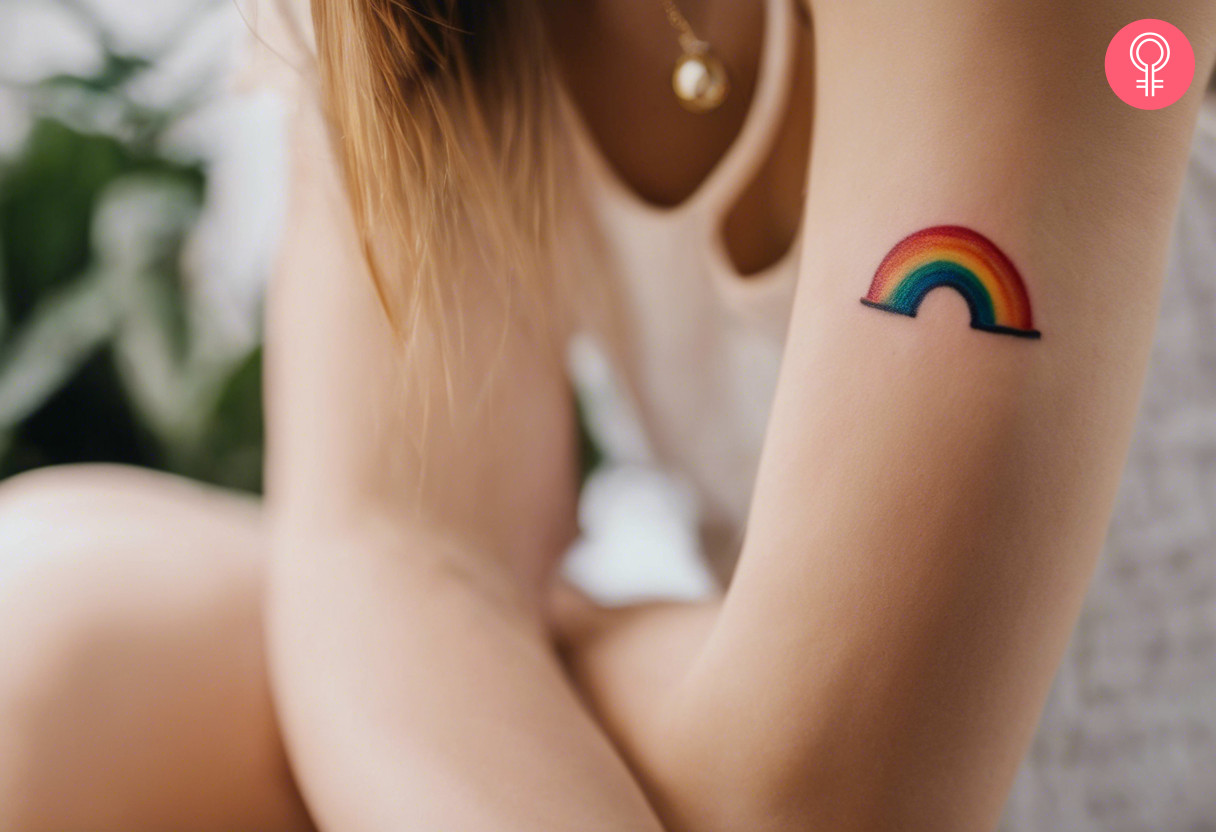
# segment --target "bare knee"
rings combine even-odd
[[[160,475],[143,469],[113,464],[75,464],[43,467],[31,470],[0,480],[0,521],[7,521],[19,514],[44,511],[62,505],[79,505],[81,501],[132,488],[137,488],[143,483],[158,479]]]
[[[101,470],[70,468],[40,469],[0,482],[0,797],[0,830],[45,830],[52,821],[46,810],[57,802],[50,791],[64,784],[51,774],[71,756],[79,757],[89,741],[87,735],[74,735],[89,699],[88,665],[106,652],[105,640],[120,619],[114,600],[107,598],[105,558],[112,547],[97,539],[100,529],[86,519],[90,502],[101,501],[105,483],[96,479]]]
[[[95,830],[154,828],[227,828],[284,828],[273,818],[294,812],[262,666],[260,605],[262,548],[256,509],[249,502],[161,475],[93,466],[34,472],[0,483],[0,831],[17,832],[87,828]]]
[[[0,705],[0,829],[18,831],[47,829],[41,811],[55,802],[46,773],[52,770],[65,750],[63,730],[71,723],[65,719],[78,704],[71,700],[88,694],[74,686],[71,676],[82,667],[90,651],[90,641],[96,638],[97,611],[71,604],[70,592],[55,591],[45,571],[29,569],[0,579]]]

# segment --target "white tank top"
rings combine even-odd
[[[694,193],[675,206],[657,206],[638,195],[606,161],[567,91],[560,90],[561,110],[571,136],[579,190],[590,231],[590,256],[566,267],[597,270],[618,308],[619,324],[610,336],[598,322],[589,323],[588,330],[618,371],[645,433],[645,448],[607,447],[610,455],[627,457],[641,453],[687,480],[698,493],[704,551],[717,572],[727,572],[737,555],[776,381],[794,287],[800,239],[774,264],[755,274],[740,275],[728,253],[721,233],[729,211],[766,161],[785,117],[794,76],[798,20],[793,0],[766,0],[763,50],[752,100],[744,123],[734,142]]]

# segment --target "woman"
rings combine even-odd
[[[1101,64],[1110,37],[1133,18],[1114,0],[888,3],[829,0],[394,3],[390,0],[313,0],[320,101],[303,93],[295,131],[292,213],[270,305],[268,501],[264,509],[132,471],[89,470],[36,473],[4,486],[4,546],[46,551],[0,606],[0,740],[0,827],[6,829],[288,829],[973,830],[994,826],[1078,609],[1102,539],[1134,417],[1169,232],[1202,81],[1166,110],[1138,111],[1108,90]],[[706,550],[732,581],[715,604],[599,611],[553,575],[575,531],[577,436],[563,346],[574,331],[594,333],[629,382],[657,453],[696,482],[707,507]],[[1167,11],[1193,44],[1200,79],[1216,58],[1216,5],[1185,0]],[[259,611],[264,598],[269,628],[264,664]]]

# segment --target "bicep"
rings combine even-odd
[[[1216,31],[1211,3],[1171,7],[1195,48],[1199,76],[1185,98],[1163,111],[1140,111],[1123,104],[1106,87],[1102,58],[1110,38],[1125,22],[1116,3],[940,2],[910,8],[877,3],[815,3],[818,82],[815,131],[800,282],[741,563],[717,626],[679,697],[702,723],[728,724],[736,758],[763,760],[753,770],[775,811],[833,828],[966,829],[993,824],[1070,631],[1103,538],[1134,419],[1181,175]],[[863,305],[883,258],[909,233],[940,226],[964,227],[994,242],[1024,285],[1029,316],[987,275],[990,304],[948,280],[908,308],[909,296],[871,298],[887,309]],[[940,255],[929,247],[904,260],[907,270]]]

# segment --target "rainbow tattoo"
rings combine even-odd
[[[1042,334],[1034,328],[1030,300],[1020,274],[1006,255],[982,234],[961,226],[934,226],[914,233],[895,245],[880,264],[862,304],[914,318],[925,296],[938,287],[947,286],[959,292],[969,305],[972,328],[989,332],[1038,339]]]

